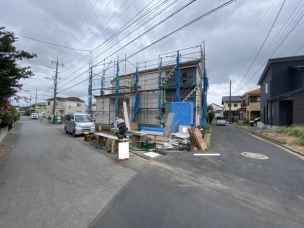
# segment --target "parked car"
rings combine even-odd
[[[257,118],[253,120],[250,120],[249,122],[250,126],[255,127],[257,126],[257,122],[260,122],[260,117]]]
[[[38,119],[38,114],[37,113],[33,113],[30,115],[30,119]]]
[[[91,116],[90,115],[86,113],[72,112],[73,113],[68,113],[65,117],[65,127],[64,129],[67,134],[70,133],[72,133],[74,137],[77,135],[95,133],[95,124],[91,118]]]
[[[226,122],[225,117],[221,116],[217,116],[219,117],[216,117],[216,125],[221,125],[226,126]]]

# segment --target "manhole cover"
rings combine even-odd
[[[246,157],[251,158],[264,160],[268,159],[268,157],[264,155],[258,153],[246,152],[242,152],[241,154]]]

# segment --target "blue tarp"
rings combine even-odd
[[[177,54],[176,61],[176,65],[175,80],[175,85],[176,89],[175,100],[177,102],[181,101],[180,92],[180,66],[179,55],[179,51]]]
[[[119,65],[117,60],[117,66],[116,81],[116,85],[115,90],[116,94],[115,109],[115,116],[118,116],[119,113],[118,108],[118,99],[119,85],[120,81],[119,83]]]
[[[145,131],[149,131],[160,132],[164,132],[164,128],[149,127],[143,127],[145,126],[141,127],[140,126],[140,130]]]
[[[189,126],[193,124],[194,116],[194,103],[192,102],[172,102],[171,107],[172,113],[176,114],[175,115],[172,124],[172,132],[177,132],[179,128],[179,125],[184,125]]]
[[[136,68],[135,83],[135,87],[136,95],[135,99],[134,112],[134,116],[132,122],[137,122],[137,120],[139,109],[140,100],[138,90],[139,75],[138,74],[138,68]]]
[[[208,123],[208,119],[207,106],[207,93],[209,85],[207,74],[206,67],[204,67],[203,72],[203,86],[202,101],[202,105],[203,109],[202,112],[202,116],[201,123],[202,127],[207,127]]]

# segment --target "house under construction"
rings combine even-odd
[[[204,50],[201,45],[173,52],[162,54],[156,59],[139,63],[131,67],[135,69],[133,73],[126,73],[119,76],[119,64],[114,65],[117,69],[116,74],[110,83],[110,91],[106,94],[101,88],[101,95],[95,95],[96,103],[95,120],[96,118],[96,127],[104,129],[109,129],[111,123],[116,115],[125,118],[126,114],[128,115],[130,122],[138,122],[141,126],[154,127],[161,127],[166,121],[169,112],[171,112],[172,102],[191,102],[194,108],[193,123],[195,126],[201,125],[202,113],[202,94],[203,70],[205,65],[204,58]],[[126,107],[123,107],[123,102],[126,102]],[[123,67],[123,59],[120,63]]]

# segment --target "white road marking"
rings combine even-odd
[[[198,153],[194,153],[194,156],[220,156],[220,154],[210,154]]]

